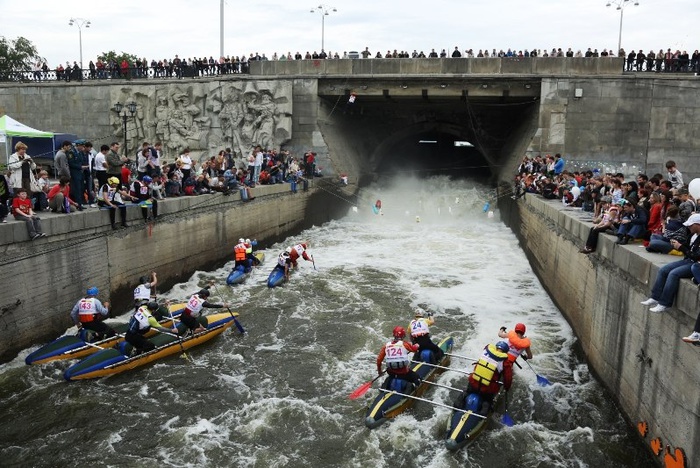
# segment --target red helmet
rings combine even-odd
[[[514,329],[516,333],[518,333],[525,334],[526,330],[526,326],[522,323],[517,323]]]
[[[393,330],[393,334],[394,338],[401,339],[403,339],[406,335],[405,329],[404,328],[400,326],[396,326]]]

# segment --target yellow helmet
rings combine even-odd
[[[108,182],[109,185],[117,185],[120,183],[118,178],[116,177],[110,177],[107,182]]]

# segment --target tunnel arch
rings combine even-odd
[[[471,131],[463,125],[452,122],[439,121],[419,122],[395,131],[382,140],[370,156],[369,161],[378,177],[393,172],[414,172],[447,175],[461,177],[469,174],[492,177],[496,164],[490,156],[479,149],[477,139]],[[463,141],[471,143],[473,147],[454,147],[454,141]],[[436,142],[422,144],[418,143],[421,139]],[[430,158],[432,152],[436,158]]]

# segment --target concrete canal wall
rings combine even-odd
[[[684,343],[680,339],[692,331],[699,309],[700,290],[689,280],[682,280],[675,307],[661,314],[651,313],[639,303],[648,297],[659,267],[681,257],[647,253],[640,243],[624,246],[616,245],[614,236],[601,235],[597,251],[589,256],[578,252],[587,238],[591,224],[582,220],[582,212],[564,208],[560,202],[527,195],[523,200],[501,202],[502,216],[519,238],[534,270],[573,328],[591,368],[612,393],[632,425],[646,423],[649,431],[644,440],[652,447],[656,445],[655,439],[660,439],[660,447],[681,448],[686,452],[689,467],[696,466],[700,456],[700,383],[699,348]],[[663,452],[658,459],[662,464]]]

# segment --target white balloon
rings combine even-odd
[[[580,196],[581,192],[579,187],[575,186],[571,188],[571,192],[574,197],[574,199],[576,199]]]
[[[689,192],[693,197],[696,200],[700,198],[700,178],[697,178],[692,180],[689,184],[688,188]]]

